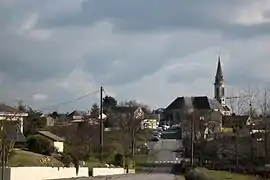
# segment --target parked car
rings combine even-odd
[[[155,136],[151,137],[149,141],[155,141],[156,142],[160,140],[160,138]]]
[[[153,131],[153,134],[160,134],[161,136],[162,133],[158,131]]]
[[[160,134],[154,134],[153,137],[156,137],[161,138],[163,136]]]
[[[160,132],[164,131],[163,130],[163,128],[161,127],[157,127],[157,131]]]

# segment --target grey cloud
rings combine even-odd
[[[205,66],[195,66],[190,68],[190,70],[185,69],[184,65],[183,67],[179,67],[177,70],[173,70],[172,72],[168,74],[167,81],[171,83],[192,83],[196,80],[202,78],[207,78],[205,79],[212,78],[213,78],[214,74],[214,70],[209,69],[209,67]]]
[[[74,67],[75,62],[70,62],[70,60],[62,58],[59,54],[55,53],[55,49],[50,48],[50,44],[47,44],[47,47],[38,43],[30,43],[26,40],[21,41],[19,37],[16,40],[16,36],[11,37],[5,37],[0,45],[0,71],[4,73],[9,77],[15,80],[40,81],[57,76],[62,76],[68,74]]]
[[[166,2],[161,0],[150,1],[146,2],[142,0],[132,1],[118,0],[114,1],[94,0],[89,0],[82,3],[82,12],[79,14],[69,14],[67,17],[63,16],[57,16],[60,18],[49,19],[48,23],[52,25],[59,25],[80,24],[78,25],[88,24],[104,20],[110,20],[116,24],[128,27],[142,29],[154,29],[165,26],[182,26],[188,25],[193,26],[199,23],[198,26],[202,22],[209,24],[207,21],[214,22],[227,20],[228,16],[232,15],[235,10],[240,4],[242,5],[247,1],[212,1],[211,3],[186,1],[171,0]],[[136,27],[133,27],[135,23]]]
[[[269,58],[270,53],[263,53],[263,51],[257,51],[254,48],[258,42],[252,42],[254,43],[251,47],[247,42],[247,45],[243,47],[242,48],[240,43],[236,51],[236,49],[232,49],[231,52],[230,57],[232,61],[233,62],[229,63],[225,66],[224,73],[226,83],[230,85],[237,86],[245,86],[252,85],[252,83],[257,84],[269,83],[269,75],[267,67],[270,65]],[[234,47],[233,45],[232,48]]]
[[[162,65],[166,63],[165,57],[157,57],[153,56],[145,57],[140,57],[135,54],[133,58],[122,55],[118,56],[102,55],[100,54],[96,56],[90,55],[92,56],[85,57],[85,63],[84,70],[91,73],[94,77],[96,79],[100,82],[110,85],[116,85],[127,84],[133,82],[142,78],[143,76],[151,74],[157,71]],[[148,58],[152,58],[152,60],[147,60]],[[118,60],[122,58],[124,60]]]
[[[249,0],[243,0],[235,1],[231,0],[223,1],[212,1],[208,3],[204,2],[183,1],[175,0],[166,1],[158,0],[146,2],[142,0],[132,1],[121,0],[111,1],[110,2],[102,0],[89,0],[82,3],[82,11],[78,13],[61,14],[56,17],[48,17],[40,21],[41,26],[51,27],[76,25],[79,26],[89,25],[104,20],[111,21],[119,31],[137,32],[155,30],[186,29],[197,29],[205,31],[214,31],[223,33],[225,37],[231,37],[236,38],[251,37],[263,33],[270,33],[270,24],[256,25],[249,26],[236,24],[232,23],[231,19],[237,15],[237,10],[245,5],[252,4],[253,2]]]
[[[251,73],[250,69],[246,69],[242,68],[242,69],[237,68],[234,68],[230,69],[229,74],[228,72],[226,77],[225,75],[225,78],[226,84],[237,87],[242,86],[247,86],[252,84],[250,83],[254,83],[256,84],[260,82],[261,84],[262,80],[262,79],[258,77],[252,73]]]
[[[263,16],[264,18],[269,19],[270,17],[270,10],[266,11],[264,11]]]

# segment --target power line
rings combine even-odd
[[[51,108],[63,105],[69,104],[74,102],[85,98],[92,95],[97,93],[101,91],[100,90],[96,90],[96,91],[91,92],[79,97],[72,100],[66,101],[52,105],[37,109],[40,110],[42,110]]]
[[[106,97],[107,96],[108,96],[104,88],[103,87],[103,91]]]

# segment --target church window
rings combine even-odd
[[[216,97],[219,97],[219,87],[216,87],[216,92],[215,93]]]
[[[222,96],[226,95],[225,94],[225,91],[223,86],[222,88]]]

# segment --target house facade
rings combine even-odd
[[[138,119],[138,121],[144,119],[145,114],[144,109],[138,106],[118,106],[111,109],[107,112],[107,116],[106,121],[109,125],[109,126],[114,127],[118,127],[119,125],[119,120],[120,116],[125,115],[132,115],[134,119]]]
[[[158,123],[157,119],[144,119],[143,121],[142,119],[141,125],[141,129],[157,129],[158,125]]]
[[[4,104],[0,104],[0,120],[9,121],[15,121],[13,122],[17,121],[19,123],[15,124],[19,127],[19,131],[20,130],[22,134],[23,132],[23,124],[24,118],[28,116],[28,113],[23,112],[18,110],[18,109],[8,106]]]
[[[57,151],[58,152],[59,152],[63,153],[64,151],[64,143],[65,139],[58,136],[48,131],[38,131],[38,134],[48,139],[52,144]]]

